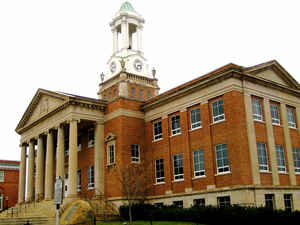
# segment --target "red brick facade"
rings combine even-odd
[[[13,206],[17,203],[18,199],[17,193],[18,193],[19,172],[19,161],[1,160],[0,161],[0,173],[4,174],[2,182],[0,179],[0,211],[8,208]]]

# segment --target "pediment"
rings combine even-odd
[[[115,140],[116,140],[117,136],[116,135],[112,133],[108,133],[106,137],[105,138],[105,142],[109,142]]]
[[[27,108],[25,112],[16,129],[17,130],[18,130],[28,125],[33,123],[43,117],[52,112],[67,102],[67,97],[64,95],[60,94],[56,92],[46,91],[48,90],[39,89],[36,93],[31,102]]]
[[[269,62],[247,68],[246,69],[245,71],[251,74],[269,81],[276,83],[280,85],[286,86],[290,88],[297,89],[300,87],[297,81],[276,61],[274,60]]]

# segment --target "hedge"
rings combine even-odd
[[[190,208],[181,208],[174,206],[165,206],[159,207],[149,204],[134,204],[132,207],[133,220],[173,221],[193,222],[203,224],[259,224],[267,222],[281,223],[291,223],[295,221],[300,221],[300,212],[298,211],[290,212],[282,210],[273,210],[269,208],[261,207],[249,207],[233,206],[221,208],[220,207],[210,206],[204,207],[194,206]],[[120,206],[120,215],[123,220],[128,220],[128,206]]]

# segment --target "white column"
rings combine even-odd
[[[251,168],[252,174],[253,183],[254,185],[258,185],[261,183],[260,178],[257,149],[256,138],[255,130],[254,126],[252,108],[252,101],[251,97],[248,93],[244,93],[244,100],[246,115],[247,132],[249,149],[250,153]]]
[[[53,196],[54,182],[54,170],[53,172],[54,166],[53,167],[54,162],[54,158],[53,154],[54,154],[53,135],[53,131],[51,130],[50,129],[47,135],[47,141],[46,160],[46,167],[45,186],[45,200],[52,200]]]
[[[34,181],[34,142],[32,139],[29,143],[28,163],[28,168],[27,185],[27,192],[26,201],[29,202],[33,200]]]
[[[268,149],[270,157],[270,161],[272,172],[272,180],[274,185],[280,185],[278,172],[277,165],[277,159],[275,147],[275,142],[274,138],[272,121],[271,117],[270,106],[269,100],[265,98],[264,101],[264,112],[266,125]]]
[[[43,137],[41,134],[38,138],[38,146],[36,162],[36,200],[40,200],[43,198],[44,192],[44,153],[44,148]]]
[[[94,175],[95,192],[96,196],[101,196],[99,195],[104,194],[104,145],[104,126],[102,122],[96,122],[95,127],[95,131],[94,135],[95,139],[94,158]]]
[[[25,190],[26,166],[26,146],[27,145],[23,144],[21,146],[20,144],[21,150],[21,159],[20,164],[19,179],[18,196],[18,203],[22,203],[24,202],[25,194]]]
[[[287,109],[285,104],[281,103],[280,106],[281,110],[282,122],[284,137],[285,145],[285,149],[287,157],[286,162],[287,168],[288,166],[290,183],[292,185],[296,185],[296,178],[295,173],[293,156],[292,147],[289,129],[290,129],[288,126],[288,120]]]
[[[118,35],[117,30],[115,27],[113,30],[112,28],[113,36],[113,54],[117,52],[118,50]]]
[[[68,181],[69,185],[68,186],[68,192],[67,197],[70,198],[76,198],[77,196],[77,174],[78,164],[77,145],[77,134],[78,129],[77,124],[77,120],[73,120],[70,122],[69,145],[69,163],[68,172],[69,176]]]
[[[56,170],[56,174],[57,178],[59,175],[63,181],[64,179],[64,147],[65,149],[64,142],[64,129],[63,125],[61,125],[58,127],[57,140],[57,150]]]
[[[142,31],[143,27],[141,26],[137,26],[137,50],[142,52],[143,51],[142,44]]]
[[[122,42],[123,42],[122,45],[122,49],[128,49],[129,45],[129,35],[128,22],[125,20],[123,20],[121,26]]]

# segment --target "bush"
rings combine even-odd
[[[133,220],[175,221],[192,222],[203,224],[251,224],[251,225],[264,222],[263,221],[279,223],[291,223],[300,219],[300,211],[290,212],[279,210],[274,210],[263,207],[249,207],[233,206],[221,208],[213,206],[202,207],[196,206],[189,208],[181,208],[174,206],[167,206],[159,207],[149,204],[134,204],[132,207]],[[120,215],[122,219],[127,220],[129,219],[128,206],[120,206]]]

